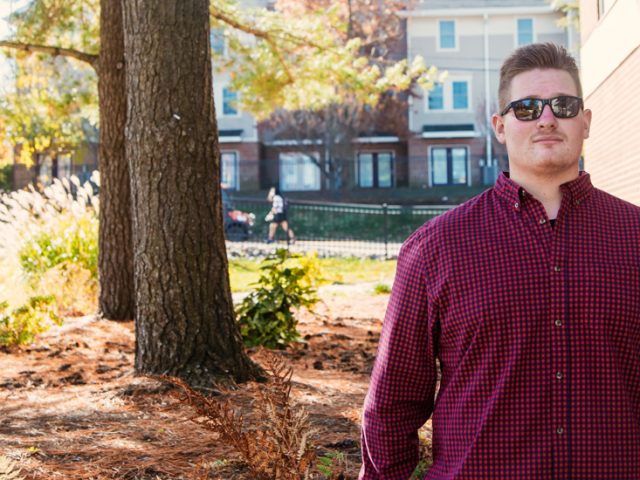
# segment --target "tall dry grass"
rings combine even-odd
[[[79,241],[85,250],[94,248],[97,259],[97,237],[99,202],[89,181],[83,184],[74,176],[67,180],[54,179],[54,183],[39,192],[31,185],[23,190],[0,194],[0,301],[7,301],[12,308],[21,305],[34,295],[54,295],[63,312],[88,313],[80,310],[90,309],[96,304],[97,286],[97,272],[92,270],[96,262],[78,258],[77,254],[70,253]],[[99,173],[95,172],[90,179],[99,186]]]

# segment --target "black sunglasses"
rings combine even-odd
[[[549,105],[553,115],[557,118],[572,118],[576,116],[583,107],[583,102],[582,98],[574,96],[562,95],[550,99],[530,98],[525,98],[511,102],[501,113],[502,117],[512,108],[516,119],[523,121],[528,121],[537,120],[542,114],[545,105]]]

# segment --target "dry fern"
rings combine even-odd
[[[20,476],[20,470],[17,465],[16,462],[4,456],[0,455],[0,480],[24,480],[24,477]]]
[[[267,371],[271,380],[259,390],[258,397],[254,403],[255,419],[255,427],[246,426],[242,415],[235,412],[228,401],[222,401],[202,395],[180,379],[169,377],[159,377],[163,380],[180,387],[177,397],[180,403],[189,405],[195,412],[192,421],[218,434],[221,441],[234,448],[241,457],[256,480],[295,480],[308,479],[316,457],[315,451],[309,437],[313,432],[309,429],[308,416],[303,408],[293,405],[290,397],[292,369],[286,365],[284,361],[275,355],[267,355]]]

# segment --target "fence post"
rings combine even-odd
[[[388,260],[388,209],[388,205],[385,203],[383,203],[382,208],[383,208],[384,224],[384,235],[385,255],[385,260]]]

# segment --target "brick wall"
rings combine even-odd
[[[637,113],[640,109],[640,97],[637,93],[640,82],[640,48],[637,48],[593,93],[586,98],[586,107],[593,111],[593,117],[589,139],[585,143],[585,168],[592,176],[592,180],[595,186],[635,204],[640,205],[640,130],[638,126]]]
[[[235,143],[219,143],[220,152],[237,152],[239,175],[239,190],[244,191],[254,191],[260,189],[259,178],[259,160],[261,156],[261,147],[259,143],[255,142],[239,142]]]
[[[409,139],[408,148],[409,156],[408,160],[409,168],[409,187],[426,188],[429,184],[429,148],[435,146],[451,147],[460,146],[465,146],[469,148],[471,185],[478,185],[482,183],[482,172],[478,162],[485,157],[485,137],[461,139],[426,139],[419,137],[414,137]]]

